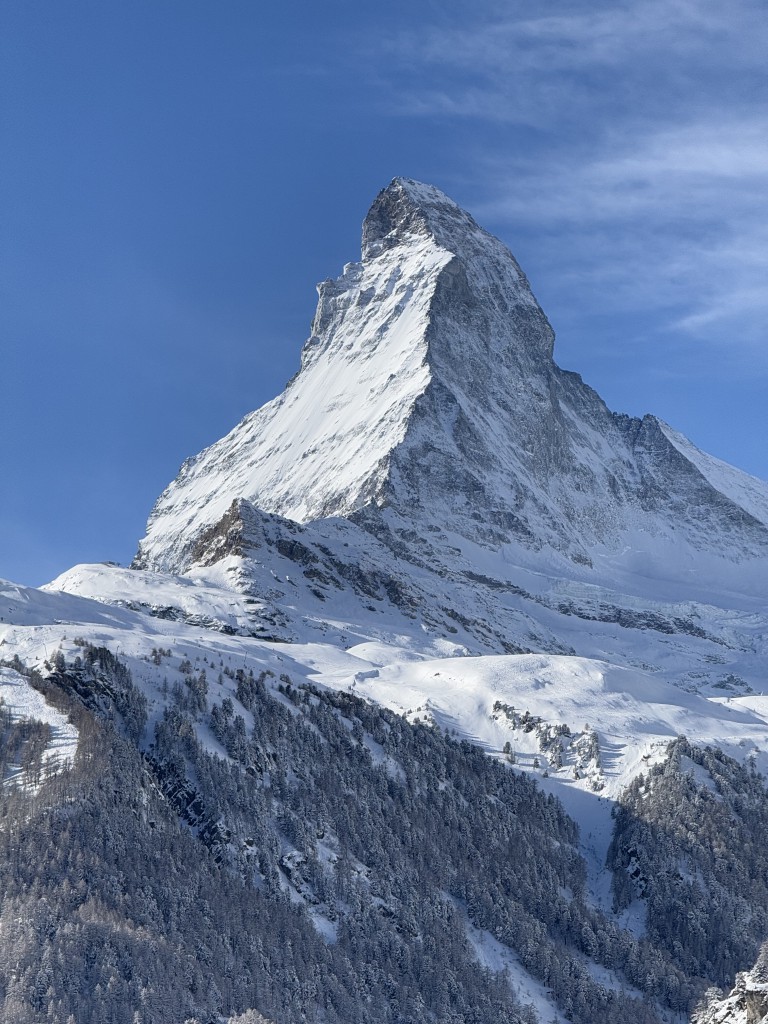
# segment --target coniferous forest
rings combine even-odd
[[[108,651],[85,645],[75,664],[58,660],[47,679],[28,671],[28,680],[77,724],[80,739],[74,764],[59,770],[43,768],[37,729],[4,728],[2,763],[24,762],[25,770],[3,786],[0,837],[2,1019],[20,1024],[178,1024],[190,1018],[208,1024],[249,1011],[285,1024],[309,1021],[532,1023],[534,1009],[516,997],[513,972],[493,973],[478,955],[478,936],[490,937],[547,990],[568,1019],[583,1024],[631,1020],[647,1024],[690,1010],[712,984],[726,984],[735,967],[754,957],[765,930],[765,844],[768,804],[762,779],[718,753],[675,742],[663,766],[635,782],[618,810],[610,859],[617,911],[639,898],[647,907],[647,934],[638,938],[588,903],[576,825],[532,780],[476,747],[351,696],[239,670],[234,701],[192,666],[149,736],[145,702],[124,665]],[[211,734],[227,756],[214,755],[199,736]],[[698,826],[706,807],[706,835]]]

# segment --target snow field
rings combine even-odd
[[[7,666],[0,666],[0,699],[9,710],[13,721],[35,721],[50,725],[52,738],[43,755],[43,763],[62,767],[73,761],[77,748],[78,732],[75,726],[62,714],[45,701],[43,695],[33,688],[25,677]]]

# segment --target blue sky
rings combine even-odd
[[[512,248],[557,332],[556,359],[584,376],[617,411],[659,414],[709,452],[766,479],[768,254],[767,20],[763,0],[646,0],[621,3],[435,2],[255,4],[250,0],[133,0],[131,4],[2,0],[0,51],[0,316],[3,398],[0,408],[0,576],[39,585],[76,562],[131,558],[154,500],[188,456],[220,437],[244,414],[275,395],[295,370],[315,304],[314,284],[358,257],[360,223],[376,192],[398,173],[435,183]]]

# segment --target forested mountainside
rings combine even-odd
[[[326,738],[308,722],[299,739],[315,738],[310,748],[289,747],[297,738],[289,701],[260,695],[264,731],[258,744],[242,730],[243,716],[221,712],[228,741],[241,739],[252,761],[230,763],[202,752],[189,714],[179,706],[169,711],[144,757],[130,737],[142,717],[129,677],[109,654],[90,649],[79,667],[63,667],[47,681],[26,677],[77,722],[79,742],[75,761],[33,788],[34,763],[19,783],[4,787],[0,866],[3,890],[2,1019],[20,1022],[179,1022],[193,1015],[205,1023],[255,1005],[283,1021],[433,1019],[435,1011],[457,1020],[519,1019],[510,988],[474,963],[458,909],[432,886],[414,901],[409,888],[419,881],[412,850],[391,849],[398,866],[409,865],[401,878],[360,862],[359,813],[344,827],[318,798],[309,822],[296,815],[309,798],[292,771],[323,773],[335,803],[362,812],[368,789],[354,779],[351,763],[329,743],[353,745],[345,726],[329,711],[337,735]],[[403,823],[396,831],[406,845],[417,824],[386,793],[389,776],[381,771],[391,819],[378,827],[367,860],[383,856],[379,843],[392,840],[393,816]],[[535,838],[569,837],[562,813],[539,798],[530,807]],[[292,899],[287,880],[297,872],[319,894],[310,901]],[[329,914],[324,928],[338,930],[335,940],[313,926],[309,910],[321,901]],[[566,845],[555,872],[568,879],[573,851]],[[134,701],[139,713],[127,727],[116,706]],[[458,768],[468,757],[457,745]],[[534,807],[549,823],[533,822]],[[530,783],[521,780],[523,803]],[[199,718],[200,698],[192,697]]]
[[[280,1024],[553,1024],[684,1024],[695,1011],[704,1024],[753,1024],[763,1007],[760,943],[768,937],[767,839],[768,701],[764,694],[768,619],[768,485],[712,459],[658,418],[614,414],[581,379],[553,362],[554,334],[512,254],[436,188],[397,178],[376,198],[363,227],[362,260],[324,284],[299,371],[282,394],[184,466],[156,503],[133,565],[79,565],[37,591],[0,580],[0,1019],[19,1024],[225,1024],[228,1020]]]
[[[619,812],[612,857],[618,911],[636,897],[648,903],[648,929],[638,935],[589,903],[576,823],[530,779],[472,746],[359,699],[264,674],[234,673],[235,700],[191,665],[183,685],[175,685],[152,736],[146,736],[146,701],[121,663],[106,650],[86,645],[73,665],[59,659],[46,679],[26,671],[25,680],[76,723],[79,747],[72,765],[44,771],[33,731],[18,755],[25,770],[3,789],[1,847],[4,1020],[109,1022],[211,1020],[252,1007],[279,1021],[323,1020],[535,1021],[535,1009],[515,995],[518,970],[537,980],[566,1018],[578,1022],[661,1021],[696,1004],[708,986],[726,978],[741,956],[754,957],[763,919],[758,913],[747,936],[734,931],[747,906],[760,906],[763,849],[745,840],[764,832],[768,803],[762,781],[725,758],[678,741],[661,767],[633,786]],[[706,834],[696,837],[693,823],[709,803],[717,806]],[[222,748],[218,756],[198,738],[209,732]]]
[[[678,955],[686,970],[727,986],[741,966],[752,961],[760,942],[768,932],[768,808],[765,780],[755,772],[754,765],[743,766],[716,749],[695,747],[682,737],[670,745],[667,759],[634,779],[619,799],[613,843],[609,852],[617,910],[625,909],[639,896],[645,901],[648,935],[662,948]]]

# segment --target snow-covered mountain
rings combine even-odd
[[[10,779],[33,799],[46,799],[45,778],[64,763],[95,762],[93,723],[71,712],[74,702],[129,740],[130,775],[155,799],[214,856],[278,906],[283,898],[339,955],[326,970],[339,972],[377,920],[383,944],[435,942],[434,913],[458,935],[449,971],[462,979],[471,960],[507,975],[542,1020],[677,1022],[708,983],[730,981],[764,938],[763,860],[756,834],[768,824],[768,799],[757,772],[768,772],[768,697],[764,696],[768,616],[768,485],[712,458],[653,415],[640,420],[613,413],[579,377],[553,362],[554,334],[511,252],[436,188],[398,177],[376,198],[363,226],[362,259],[319,287],[318,308],[298,372],[284,392],[184,466],[156,503],[132,567],[79,565],[38,591],[0,582],[0,684]],[[537,838],[540,874],[563,904],[535,925],[535,886],[505,889],[487,864],[468,882],[462,858],[427,871],[416,841],[394,871],[408,876],[408,894],[394,895],[380,848],[396,844],[399,806],[413,835],[446,792],[469,811],[468,799],[446,768],[459,748],[479,806],[498,806],[511,765],[537,780],[535,792],[555,795],[582,830],[579,838],[560,817]],[[370,848],[346,838],[347,812],[326,787],[335,770],[356,809],[373,800],[389,830]],[[360,972],[339,984],[355,1013],[387,985]],[[270,993],[257,1006],[291,1022],[306,1019],[307,1003]],[[435,992],[420,988],[403,1020],[434,1020]],[[470,749],[481,748],[501,775],[478,780]],[[428,893],[429,912],[415,924],[407,908],[417,892]],[[706,825],[705,855],[689,842],[700,818]],[[16,974],[8,990],[25,1008],[30,997]],[[516,1022],[531,1019],[517,1004],[500,1012]],[[257,804],[263,821],[257,844],[249,818]],[[424,766],[443,765],[433,794]],[[188,1005],[220,1005],[195,989]],[[22,725],[32,718],[42,724],[30,739]],[[490,902],[478,893],[482,886],[500,887]],[[287,978],[304,968],[280,961]],[[125,796],[137,821],[146,812]],[[347,1023],[335,1004],[327,1019]]]
[[[362,261],[347,266],[340,278],[322,283],[317,311],[299,370],[282,395],[242,421],[229,435],[189,461],[157,501],[135,562],[137,568],[220,577],[261,604],[264,632],[294,640],[307,635],[385,640],[406,632],[453,641],[475,654],[540,650],[650,666],[686,687],[761,688],[768,565],[768,485],[708,456],[653,415],[638,420],[610,412],[595,392],[552,360],[554,335],[511,252],[436,188],[396,178],[376,199],[363,225]]]
[[[719,560],[740,565],[741,588],[749,593],[752,561],[768,557],[768,486],[713,461],[651,415],[639,420],[611,413],[592,389],[552,361],[554,334],[511,253],[436,188],[398,178],[377,197],[363,225],[362,262],[347,265],[341,277],[320,284],[318,307],[298,372],[280,397],[246,418],[229,435],[187,463],[156,504],[137,558],[140,565],[179,572],[200,559],[200,535],[221,521],[234,501],[244,499],[260,509],[302,523],[342,516],[407,546],[413,525],[441,562],[454,562],[447,547],[452,534],[495,553],[515,551],[515,560],[535,565],[537,552],[561,566],[600,564],[609,571],[682,570],[699,581],[721,583]]]

